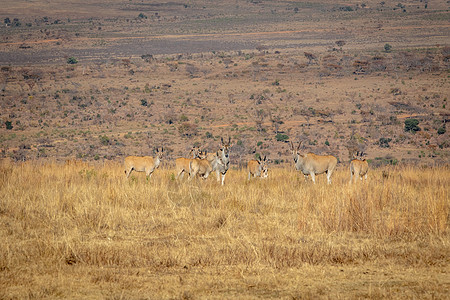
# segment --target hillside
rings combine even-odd
[[[0,57],[2,90],[0,142],[3,156],[18,160],[42,158],[97,160],[120,160],[131,154],[144,155],[163,145],[167,150],[167,161],[186,154],[193,143],[215,152],[221,137],[233,139],[232,162],[236,166],[259,153],[267,154],[273,164],[291,162],[287,141],[302,141],[304,151],[335,154],[342,162],[348,161],[348,148],[364,150],[374,165],[399,162],[430,164],[448,163],[449,134],[446,125],[449,117],[447,100],[449,93],[448,75],[450,49],[449,45],[448,6],[444,1],[431,4],[414,1],[393,5],[368,2],[363,5],[348,2],[344,5],[322,0],[314,3],[254,1],[239,1],[217,5],[209,1],[154,3],[114,1],[110,3],[74,4],[57,3],[51,14],[45,13],[45,5],[36,7],[26,1],[7,2],[1,16],[11,22],[0,30],[2,37]],[[404,124],[410,118],[418,120],[417,127]]]

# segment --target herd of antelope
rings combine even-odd
[[[230,160],[229,153],[232,146],[230,137],[226,144],[221,137],[221,145],[218,151],[214,153],[210,153],[203,151],[198,147],[193,147],[189,153],[192,158],[178,158],[175,160],[176,168],[176,178],[179,180],[183,178],[184,173],[188,174],[188,181],[198,176],[206,180],[211,172],[216,172],[217,181],[224,185],[225,180],[225,176],[230,166]],[[327,174],[327,183],[331,185],[331,177],[337,165],[337,158],[331,155],[317,155],[313,153],[300,153],[301,141],[296,148],[291,141],[290,147],[293,157],[295,169],[303,173],[306,179],[310,175],[314,184],[315,182],[315,176],[325,173]],[[125,173],[128,179],[132,171],[141,172],[145,172],[149,179],[153,173],[159,166],[163,155],[164,149],[157,148],[155,157],[147,156],[130,156],[126,157],[124,162],[125,168]],[[363,178],[367,179],[368,167],[368,163],[363,157],[363,152],[356,152],[350,163],[350,183]],[[268,178],[268,167],[266,155],[255,160],[251,160],[247,163],[248,181],[253,177]]]

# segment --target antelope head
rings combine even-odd
[[[261,178],[267,178],[268,176],[268,167],[266,157],[265,155],[263,159],[262,160],[259,156],[258,162],[260,166],[261,170]]]
[[[198,149],[198,152],[196,157],[194,158],[205,159],[206,159],[208,154],[207,150],[202,150]]]
[[[291,145],[291,150],[293,157],[295,165],[298,161],[300,156],[299,152],[301,145],[302,141],[301,143],[300,141],[297,147],[294,147],[294,145],[292,141],[291,140],[290,147]]]
[[[224,142],[223,137],[221,139],[221,143],[222,143],[220,148],[217,154],[219,156],[221,156],[224,161],[229,161],[229,153],[230,149],[233,145],[231,143],[231,137],[229,137],[229,139],[227,143]],[[219,153],[220,151],[220,155]]]
[[[353,155],[353,159],[360,160],[360,161],[364,161],[366,160],[362,157],[366,154],[362,151],[357,151],[355,155],[355,152]]]
[[[189,153],[189,157],[192,153],[192,158],[194,158],[194,159],[199,157],[202,151],[201,151],[199,147],[193,146]]]
[[[158,159],[161,159],[163,155],[164,150],[162,146],[161,149],[161,151],[158,147],[156,150],[156,155]]]

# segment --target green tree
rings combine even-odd
[[[419,131],[421,130],[419,126],[418,127],[419,121],[419,120],[412,118],[410,119],[406,119],[404,122],[405,125],[404,130],[407,132],[411,132],[416,133],[414,132]]]

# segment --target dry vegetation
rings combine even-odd
[[[221,298],[405,298],[445,298],[449,291],[449,227],[450,205],[448,191],[450,172],[449,168],[388,168],[371,171],[367,184],[348,185],[348,169],[336,172],[333,185],[327,186],[323,175],[315,186],[289,168],[270,169],[269,179],[246,182],[246,171],[230,170],[226,186],[222,187],[212,177],[203,183],[176,182],[172,169],[157,170],[149,182],[140,174],[126,179],[122,167],[113,162],[97,165],[75,162],[65,164],[47,163],[2,164],[0,171],[0,250],[0,282],[1,298]]]

